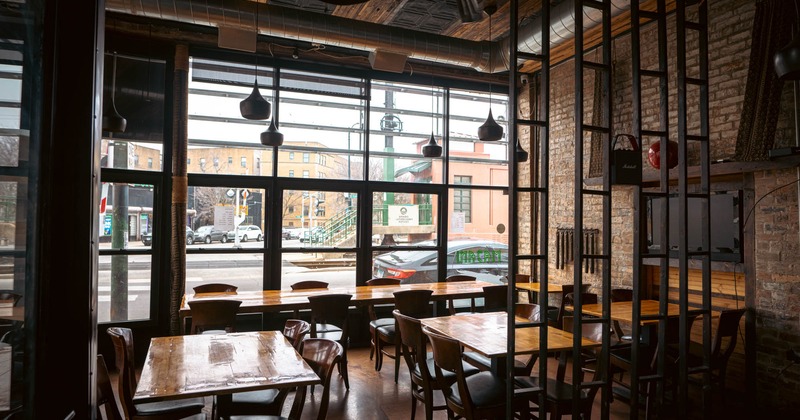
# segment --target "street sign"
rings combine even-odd
[[[242,193],[242,198],[246,201],[249,195],[249,190],[245,189],[243,189],[241,195]]]

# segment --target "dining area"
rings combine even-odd
[[[596,418],[607,398],[610,418],[628,418],[633,397],[642,401],[635,406],[647,418],[664,416],[674,410],[677,386],[697,386],[668,375],[658,378],[659,364],[679,363],[678,334],[692,332],[669,329],[668,337],[661,337],[659,320],[680,320],[679,306],[666,304],[666,316],[660,316],[659,301],[643,299],[636,306],[618,290],[607,304],[588,291],[581,294],[584,302],[576,302],[573,293],[563,295],[563,285],[552,285],[558,292],[545,294],[558,312],[549,312],[529,300],[529,290],[550,290],[551,285],[518,284],[516,288],[461,277],[440,283],[401,284],[394,279],[371,279],[363,286],[330,289],[325,281],[299,282],[286,290],[238,291],[236,286],[218,283],[203,284],[183,297],[181,316],[184,334],[151,338],[143,365],[135,367],[132,331],[114,326],[105,331],[114,343],[116,358],[102,369],[115,372],[117,390],[125,418],[157,414],[165,418],[257,419],[356,418],[450,418],[451,414],[467,418]],[[237,322],[237,314],[263,313],[265,318],[287,318],[282,330],[271,330],[267,324]],[[712,320],[726,319],[728,334],[737,329],[743,310],[710,313]],[[371,328],[369,343],[353,341],[348,331]],[[664,363],[657,357],[660,340],[669,340],[670,358]],[[702,363],[702,351],[693,347],[692,363]],[[395,366],[394,370],[379,361],[384,358]],[[634,319],[640,319],[640,328],[632,328]],[[611,316],[602,319],[607,308]]]

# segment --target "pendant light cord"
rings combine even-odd
[[[258,61],[257,44],[257,40],[259,33],[259,1],[256,1],[255,27],[256,31],[256,43],[254,56],[255,58],[254,78],[254,83],[257,87]]]
[[[490,45],[489,54],[489,63],[490,73],[491,75],[491,70],[493,65],[492,56],[492,49],[493,49],[491,45],[492,41],[492,16],[493,12],[489,14],[489,41]],[[489,87],[489,101],[490,113],[492,106],[492,85],[490,80]]]

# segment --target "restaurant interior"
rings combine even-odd
[[[548,418],[793,418],[800,401],[800,0],[94,0],[0,0],[0,366],[0,419],[267,419]]]

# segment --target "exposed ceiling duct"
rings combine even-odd
[[[339,17],[276,6],[260,5],[256,14],[256,2],[241,0],[106,0],[106,11],[143,17],[214,27],[233,27],[252,30],[259,27],[259,34],[351,49],[373,51],[380,49],[406,55],[410,58],[444,64],[473,68],[482,72],[497,72],[509,70],[509,39],[493,42],[478,42]],[[567,0],[553,7],[551,14],[551,47],[574,37],[574,8],[572,0]],[[534,53],[541,53],[541,18],[537,16],[522,27],[519,34],[519,50]],[[591,8],[585,8],[585,30],[601,23],[601,11]],[[615,16],[630,7],[630,0],[612,0],[612,15]],[[256,15],[260,21],[256,25]]]

